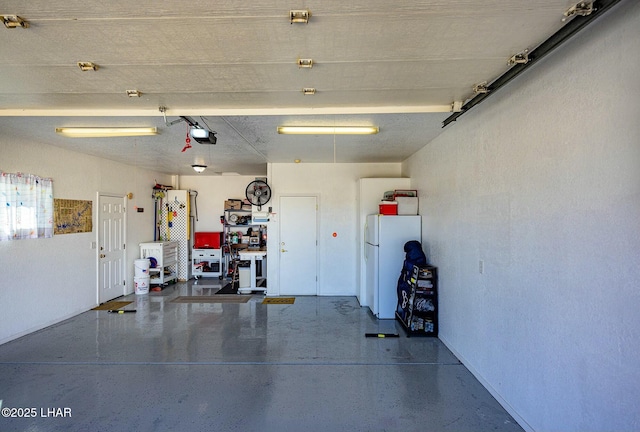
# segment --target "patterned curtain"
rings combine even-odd
[[[44,178],[29,174],[0,172],[0,241],[29,238],[49,238],[53,236],[53,180],[49,178]]]

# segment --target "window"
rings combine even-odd
[[[53,234],[53,181],[49,178],[43,178],[30,174],[0,172],[0,241],[29,238],[50,238]]]

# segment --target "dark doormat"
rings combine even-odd
[[[224,294],[237,294],[238,290],[238,285],[237,283],[235,284],[229,283],[215,293],[215,295]],[[232,287],[233,284],[233,289]]]
[[[198,303],[246,303],[253,297],[249,295],[213,295],[211,296],[185,296],[177,297],[170,302],[179,303],[191,303],[189,304]]]
[[[238,282],[234,283],[229,282],[229,283],[215,293],[216,294],[237,294],[238,292]],[[257,287],[264,288],[266,288],[266,279],[260,279],[258,282]]]
[[[111,301],[102,304],[96,307],[91,309],[92,310],[116,310],[121,308],[133,302],[129,301]]]

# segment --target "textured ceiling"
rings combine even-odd
[[[452,103],[473,98],[473,86],[484,81],[490,82],[509,69],[507,59],[525,49],[532,49],[564,25],[563,14],[575,2],[564,0],[506,0],[340,1],[334,0],[291,4],[283,1],[123,1],[68,0],[63,2],[3,0],[0,15],[18,15],[30,23],[29,28],[0,29],[0,130],[5,137],[38,141],[173,174],[192,174],[191,163],[203,163],[209,166],[204,175],[225,172],[264,176],[268,162],[398,162],[411,155],[440,133],[442,121],[450,114]],[[157,137],[74,139],[55,136],[55,126],[148,125],[159,127]],[[283,124],[378,125],[381,133],[371,136],[284,136],[276,134],[276,127]],[[189,116],[217,131],[217,146],[196,144],[184,152],[186,122],[169,125],[180,116]],[[309,9],[312,15],[308,24],[290,24],[290,9]],[[98,71],[82,72],[77,65],[80,60],[98,64]],[[313,59],[313,69],[298,68],[297,59]],[[304,96],[301,90],[307,86],[317,89],[315,96]],[[141,91],[141,98],[127,98],[126,89]],[[166,106],[166,120],[158,110]]]

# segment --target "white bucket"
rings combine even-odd
[[[136,259],[134,265],[135,270],[134,275],[134,277],[149,277],[150,261],[149,259]]]
[[[139,295],[143,294],[147,294],[149,292],[150,280],[150,276],[144,276],[142,277],[134,277],[135,294]]]

